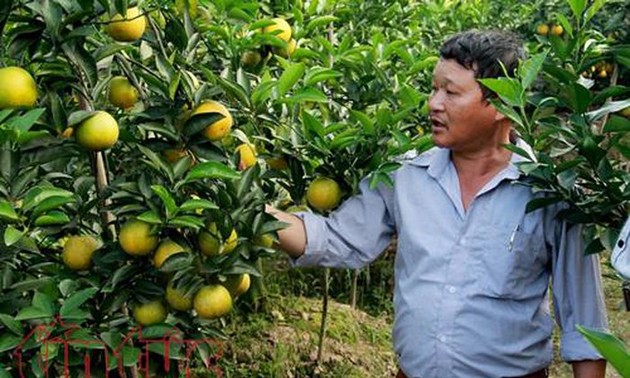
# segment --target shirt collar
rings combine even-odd
[[[428,174],[433,177],[439,177],[451,162],[450,157],[450,150],[446,148],[434,147],[429,150],[415,157],[409,161],[409,164],[422,167],[428,167]],[[507,168],[503,171],[504,178],[515,180],[519,178],[522,174],[518,168],[518,164],[531,161],[535,161],[535,156],[531,147],[519,137],[516,142],[516,146],[526,152],[529,157],[525,157],[516,153],[512,153],[510,163]]]

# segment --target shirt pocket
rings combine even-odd
[[[518,230],[504,230],[487,233],[486,247],[480,248],[480,255],[478,267],[478,281],[482,290],[480,294],[497,298],[520,299],[528,296],[530,292],[537,291],[536,287],[547,284],[541,276],[546,264],[546,257],[543,236],[529,233]]]

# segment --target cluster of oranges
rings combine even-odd
[[[581,75],[586,78],[592,78],[597,77],[602,79],[609,77],[613,72],[615,66],[611,63],[602,61],[597,63],[589,68],[588,70],[584,71]]]
[[[270,20],[270,24],[260,29],[258,29],[254,32],[274,35],[285,43],[285,46],[279,47],[274,47],[273,52],[278,55],[284,58],[291,58],[297,47],[297,41],[291,36],[293,35],[292,28],[286,20],[282,18],[274,18]],[[262,55],[260,51],[256,50],[246,50],[241,55],[241,63],[246,67],[253,67],[259,64],[262,60]]]
[[[147,325],[163,322],[168,314],[168,308],[178,311],[189,311],[193,309],[198,317],[205,319],[219,318],[229,313],[232,309],[233,299],[247,292],[250,286],[250,275],[244,274],[231,275],[223,282],[215,281],[199,288],[193,293],[187,293],[185,289],[176,287],[172,281],[166,285],[164,299],[168,306],[165,305],[163,299],[134,305],[131,313],[138,324]],[[140,220],[134,219],[128,221],[120,228],[118,243],[124,252],[135,258],[149,257],[156,269],[160,269],[171,256],[190,252],[190,248],[183,246],[169,238],[160,241],[154,226]],[[63,263],[70,269],[76,271],[84,271],[91,269],[93,254],[102,247],[101,241],[92,235],[79,235],[66,238],[61,255]],[[198,233],[197,246],[202,256],[214,256],[228,254],[236,248],[239,237],[234,229],[227,238],[223,238],[217,230],[216,224],[212,223],[205,229]],[[266,235],[256,241],[262,246],[271,247],[273,240],[270,236]]]
[[[545,36],[551,35],[556,36],[560,36],[564,33],[564,29],[561,25],[557,24],[549,24],[543,23],[536,26],[536,32],[538,35]]]

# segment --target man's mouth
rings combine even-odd
[[[438,128],[436,129],[446,128],[446,126],[443,122],[436,118],[431,118],[432,128],[434,129]]]

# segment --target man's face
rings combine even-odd
[[[434,142],[437,146],[448,148],[456,152],[476,152],[496,144],[496,138],[498,130],[496,123],[498,114],[495,108],[488,102],[484,100],[480,86],[474,76],[474,71],[463,67],[454,60],[446,59],[441,59],[435,68],[432,85],[433,89],[429,101],[430,116],[432,123],[432,135]]]

